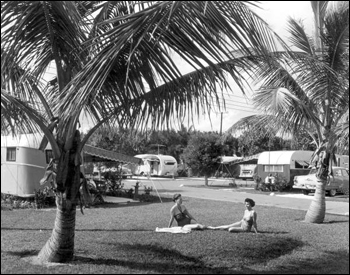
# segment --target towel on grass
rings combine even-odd
[[[190,233],[191,231],[191,229],[189,228],[179,227],[163,228],[159,228],[157,227],[155,231],[157,232],[170,233]]]

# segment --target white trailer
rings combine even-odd
[[[177,172],[177,162],[175,158],[169,155],[142,154],[138,155],[134,157],[142,159],[142,162],[136,167],[135,174],[144,175],[159,176],[163,176],[170,175],[175,176]]]

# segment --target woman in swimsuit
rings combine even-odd
[[[257,218],[257,213],[252,209],[255,205],[255,202],[251,199],[246,197],[245,201],[245,205],[246,209],[243,216],[242,220],[239,221],[232,224],[219,226],[216,227],[208,226],[207,229],[211,229],[216,230],[220,229],[227,230],[230,232],[250,232],[252,227],[254,229],[255,233],[258,233],[257,228],[257,222],[256,224]]]
[[[192,225],[191,221],[193,220],[197,222],[197,221],[188,211],[184,205],[182,205],[182,199],[181,194],[176,194],[173,196],[173,200],[176,204],[171,208],[170,213],[171,217],[169,223],[169,228],[171,227],[174,220],[174,218],[177,222],[179,227],[180,226],[190,229],[200,229],[202,230],[208,228],[205,226],[197,223]]]

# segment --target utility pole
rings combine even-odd
[[[222,126],[223,116],[223,112],[221,112],[221,117],[220,130],[220,137],[222,134]]]
[[[223,117],[223,113],[229,113],[227,112],[221,112],[221,116],[220,129],[220,136],[222,136],[222,131]]]

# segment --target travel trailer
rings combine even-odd
[[[314,151],[265,151],[260,154],[258,159],[257,166],[257,172],[260,177],[264,180],[269,174],[277,174],[282,176],[286,179],[291,187],[293,183],[294,176],[300,175],[304,175],[308,174],[310,170],[309,165]]]
[[[140,175],[163,176],[171,176],[169,175],[175,176],[177,171],[177,162],[175,158],[169,155],[142,154],[134,156],[137,158],[139,158],[142,160],[141,163],[136,168],[134,173]]]
[[[43,151],[37,149],[42,139],[42,135],[38,134],[29,134],[25,135],[20,135],[15,137],[11,136],[1,136],[1,192],[22,197],[33,197],[35,192],[36,191],[48,185],[46,184],[41,186],[39,181],[43,178],[46,168],[52,157],[52,151],[50,145],[48,145],[47,149]]]

